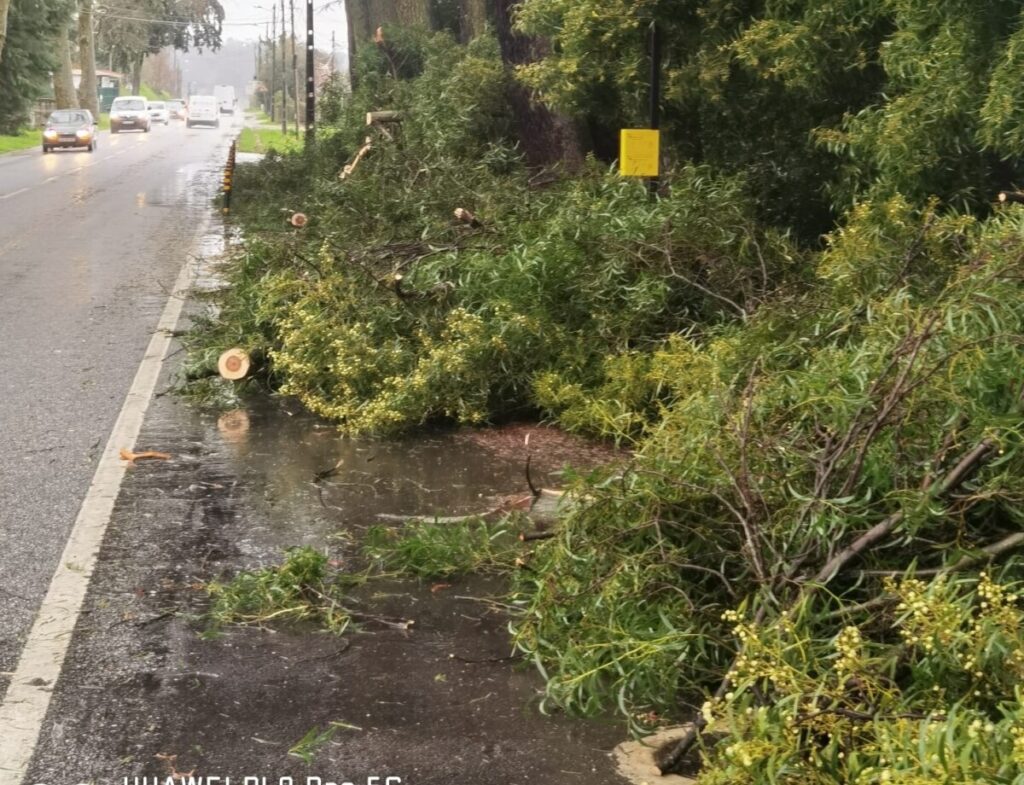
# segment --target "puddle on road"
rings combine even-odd
[[[561,785],[615,785],[621,781],[606,754],[622,739],[621,725],[541,715],[536,706],[543,685],[533,668],[514,666],[505,612],[491,600],[506,590],[501,578],[479,576],[453,577],[438,585],[414,580],[379,579],[353,591],[348,599],[365,617],[340,639],[302,626],[226,627],[211,641],[199,638],[206,602],[201,582],[229,578],[246,568],[280,563],[284,548],[304,544],[329,548],[345,561],[352,545],[342,537],[386,516],[460,515],[491,509],[499,498],[528,496],[524,468],[529,433],[534,482],[557,487],[564,464],[590,466],[617,458],[613,451],[585,444],[553,429],[532,425],[435,431],[396,441],[345,438],[333,426],[301,410],[294,401],[270,398],[224,413],[198,411],[181,402],[161,401],[147,423],[139,449],[162,449],[175,454],[171,461],[135,465],[118,505],[131,523],[117,528],[107,548],[126,557],[100,573],[96,597],[135,596],[130,608],[97,604],[89,623],[125,638],[117,647],[134,655],[116,658],[122,673],[110,675],[109,696],[158,721],[137,722],[132,708],[113,718],[135,752],[137,773],[149,773],[155,754],[181,753],[180,762],[208,773],[234,772],[243,760],[252,771],[303,774],[287,750],[312,729],[342,721],[345,728],[318,752],[317,765],[350,781],[385,769],[416,785],[557,783]],[[109,655],[110,636],[75,655],[92,686],[98,680],[88,663]],[[334,466],[338,473],[318,485],[314,476]],[[373,622],[381,618],[413,621],[399,626]]]
[[[406,439],[390,441],[351,438],[340,435],[334,426],[301,410],[296,402],[267,399],[227,413],[199,415],[207,432],[206,446],[215,445],[214,452],[201,458],[219,479],[210,480],[210,501],[229,492],[237,546],[244,557],[264,559],[296,544],[324,545],[343,532],[402,516],[419,517],[468,515],[489,510],[507,497],[529,496],[524,470],[528,449],[532,456],[531,476],[536,484],[557,488],[565,465],[588,467],[611,460],[616,454],[607,448],[590,445],[552,428],[536,425],[516,425],[493,429],[462,429],[430,432]],[[248,490],[237,493],[211,486],[227,484]],[[316,476],[333,469],[331,477],[316,482]]]

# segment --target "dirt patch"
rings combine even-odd
[[[672,749],[684,734],[688,726],[681,726],[663,729],[643,739],[624,742],[617,747],[614,754],[619,774],[635,785],[693,785],[700,764],[696,759],[684,759],[680,767],[686,773],[661,775],[658,763],[666,753]]]
[[[466,428],[455,433],[454,438],[457,443],[463,442],[483,449],[499,460],[524,466],[527,455],[531,455],[531,468],[537,472],[546,484],[559,485],[559,476],[567,466],[584,471],[592,468],[626,461],[630,456],[629,451],[604,443],[586,441],[555,427],[533,423],[513,423],[485,429]]]

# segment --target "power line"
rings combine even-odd
[[[128,9],[117,9],[105,7],[97,7],[94,12],[108,19],[115,19],[125,21],[135,21],[182,26],[192,26],[197,22],[148,17],[134,16],[128,15]],[[264,21],[231,21],[219,20],[220,26],[252,26],[256,27],[263,26]],[[112,11],[120,11],[123,13],[116,13]]]

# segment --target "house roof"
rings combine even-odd
[[[109,70],[103,69],[96,69],[96,76],[105,76],[115,78],[119,80],[124,80],[125,78],[123,74]],[[72,74],[76,76],[81,76],[81,69],[76,68],[72,70]]]

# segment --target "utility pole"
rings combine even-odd
[[[280,0],[281,22],[281,69],[282,99],[281,128],[282,134],[287,134],[288,96],[288,83],[285,59],[287,48],[287,44],[285,16],[285,4],[284,0]]]
[[[297,47],[297,40],[295,32],[295,13],[294,0],[289,0],[289,6],[291,29],[292,65],[293,96],[294,110],[294,125],[296,136],[298,136],[301,121],[299,107],[300,82],[298,70]]]
[[[78,91],[80,104],[84,108],[90,110],[94,117],[99,118],[100,112],[97,90],[96,63],[95,58],[93,0],[79,0],[78,32],[79,36],[79,54],[81,66],[81,73]]]
[[[273,19],[271,35],[271,64],[269,110],[271,122],[275,120],[276,70],[276,4],[273,7]]]
[[[313,0],[306,0],[307,8],[306,76],[307,80],[306,91],[306,131],[305,142],[307,148],[311,148],[315,140],[315,74],[314,29],[314,9]]]

